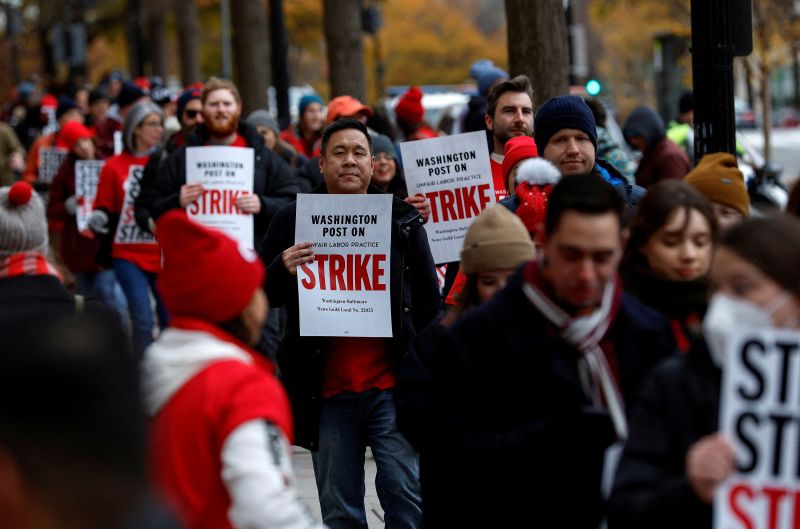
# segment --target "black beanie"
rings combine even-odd
[[[562,129],[573,129],[586,132],[595,148],[597,144],[597,129],[593,113],[587,104],[581,97],[573,95],[552,97],[541,106],[536,114],[534,124],[534,141],[542,153],[552,136]]]

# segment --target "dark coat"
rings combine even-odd
[[[282,262],[282,251],[294,245],[296,210],[296,201],[282,208],[276,215],[260,249],[261,258],[269,265],[265,287],[271,306],[285,306],[287,315],[286,333],[278,352],[278,365],[292,405],[295,422],[295,444],[313,450],[318,448],[319,420],[325,363],[328,345],[325,337],[299,337],[299,317],[297,277],[289,274]],[[393,203],[390,266],[390,282],[392,333],[390,344],[392,358],[397,366],[406,355],[412,338],[440,315],[441,305],[438,282],[421,215],[415,208],[395,197]],[[328,193],[324,185],[316,189],[314,193]],[[378,188],[370,186],[369,193],[382,193]]]
[[[140,191],[134,202],[134,212],[135,220],[140,229],[146,232],[151,232],[150,223],[151,217],[149,209],[152,204],[159,199],[158,191],[155,186],[162,165],[175,150],[180,147],[185,145],[187,135],[184,130],[180,130],[171,136],[167,143],[163,148],[159,148],[149,156],[148,161],[144,169],[140,183]]]
[[[290,202],[295,196],[298,190],[290,168],[279,156],[265,146],[262,138],[254,127],[240,121],[238,132],[245,140],[248,146],[254,149],[254,193],[261,198],[261,211],[254,216],[255,247],[261,241],[273,217],[280,208]],[[162,165],[153,187],[157,198],[151,201],[148,206],[151,217],[156,220],[169,209],[180,208],[179,197],[180,189],[186,182],[186,165],[185,148],[206,145],[209,137],[208,131],[200,124],[194,134],[186,136],[186,145],[175,150]]]
[[[685,474],[685,460],[689,447],[701,438],[717,431],[721,380],[721,371],[713,363],[704,345],[699,344],[688,354],[668,359],[655,368],[644,384],[638,404],[632,413],[629,438],[620,461],[610,501],[608,523],[609,529],[673,529],[710,529],[712,525],[712,507],[701,502],[692,491]]]
[[[0,279],[0,334],[2,342],[15,343],[16,337],[33,332],[46,322],[74,314],[76,310],[76,297],[65,289],[57,277],[49,275],[30,275],[13,277]],[[98,300],[90,297],[85,299],[83,311],[119,321],[119,317],[116,312]],[[126,348],[126,344],[120,344],[121,350]]]
[[[626,138],[640,136],[644,138],[647,146],[640,161],[635,175],[637,184],[647,189],[662,180],[669,179],[682,179],[691,171],[692,166],[687,154],[682,148],[666,137],[666,128],[662,119],[654,110],[644,106],[639,106],[630,114],[623,127],[623,132]]]
[[[577,365],[579,353],[563,341],[521,292],[522,274],[519,270],[495,297],[465,315],[448,330],[434,326],[418,336],[399,377],[396,393],[399,428],[420,452],[424,518],[426,527],[532,527],[597,528],[603,512],[600,488],[604,452],[616,438],[611,421],[606,411],[593,408],[581,385]],[[668,323],[657,313],[623,294],[621,305],[607,338],[613,346],[623,396],[630,407],[646,373],[656,362],[675,351]]]

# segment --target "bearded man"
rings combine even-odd
[[[241,98],[237,87],[230,81],[212,77],[205,83],[201,97],[203,123],[198,124],[194,132],[186,136],[185,145],[175,150],[161,166],[155,184],[156,198],[149,203],[148,208],[152,219],[156,220],[169,209],[178,208],[184,209],[202,196],[206,189],[200,184],[186,184],[186,147],[215,146],[249,147],[254,149],[254,183],[253,194],[240,196],[236,200],[236,206],[244,213],[254,215],[254,249],[263,238],[275,212],[294,198],[298,190],[290,168],[279,156],[265,146],[262,138],[255,128],[240,119],[242,108]]]

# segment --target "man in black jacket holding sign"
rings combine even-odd
[[[293,406],[296,444],[314,451],[314,466],[324,523],[332,529],[367,526],[364,504],[364,456],[366,445],[371,446],[377,467],[376,485],[388,528],[421,528],[421,506],[417,454],[395,427],[394,383],[397,366],[406,355],[410,339],[439,315],[440,299],[436,275],[421,214],[412,206],[394,197],[391,215],[390,283],[392,338],[299,337],[299,314],[297,267],[315,260],[310,242],[294,243],[296,203],[289,204],[276,214],[261,248],[261,256],[268,265],[266,290],[272,306],[286,306],[288,314],[286,336],[278,352],[278,363]],[[382,192],[369,184],[374,166],[371,141],[365,124],[352,119],[340,119],[324,130],[319,163],[325,182],[313,193],[360,194]]]
[[[239,196],[235,205],[244,212],[254,214],[254,248],[261,241],[272,218],[278,209],[293,199],[298,190],[290,168],[279,156],[265,147],[263,140],[254,127],[239,121],[242,109],[240,93],[233,83],[212,77],[204,86],[201,97],[203,121],[194,132],[186,137],[185,146],[174,151],[162,165],[154,184],[153,197],[147,207],[154,222],[167,210],[174,208],[185,208],[200,198],[205,191],[202,184],[186,184],[186,147],[217,146],[249,147],[254,149],[254,166],[253,195]]]

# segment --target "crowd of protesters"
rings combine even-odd
[[[0,365],[0,527],[267,528],[366,528],[364,453],[369,446],[377,467],[375,485],[387,528],[490,527],[640,528],[693,527],[711,529],[713,494],[735,469],[734,447],[718,430],[721,373],[727,365],[725,339],[738,323],[793,329],[800,326],[800,222],[789,212],[755,212],[734,154],[687,155],[684,126],[678,143],[653,108],[637,107],[622,125],[625,141],[642,155],[637,165],[605,130],[603,104],[567,94],[536,103],[529,78],[509,75],[489,61],[477,61],[469,72],[479,88],[461,117],[463,130],[484,130],[496,204],[481,212],[466,232],[459,262],[435,263],[426,236],[431,203],[407,190],[398,143],[440,136],[426,118],[422,89],[412,86],[397,100],[394,119],[351,96],[300,98],[295,122],[282,130],[268,109],[244,109],[236,85],[216,77],[173,93],[158,79],[127,80],[115,72],[100,84],[54,96],[28,81],[20,85],[0,127],[0,323],[4,345]],[[300,332],[297,268],[315,259],[312,243],[295,240],[298,192],[328,195],[392,194],[389,282],[392,338],[304,336]],[[200,184],[187,182],[187,149],[207,145],[253,149],[253,192],[236,197],[235,208],[254,219],[252,250],[189,218],[185,211],[208,191]],[[322,520],[315,520],[297,495],[291,445],[311,449]],[[76,189],[76,163],[103,160],[93,204],[82,204]],[[681,123],[691,123],[690,97],[683,97]],[[89,208],[85,226],[75,220],[79,207]],[[607,464],[613,450],[622,451],[617,466]]]

